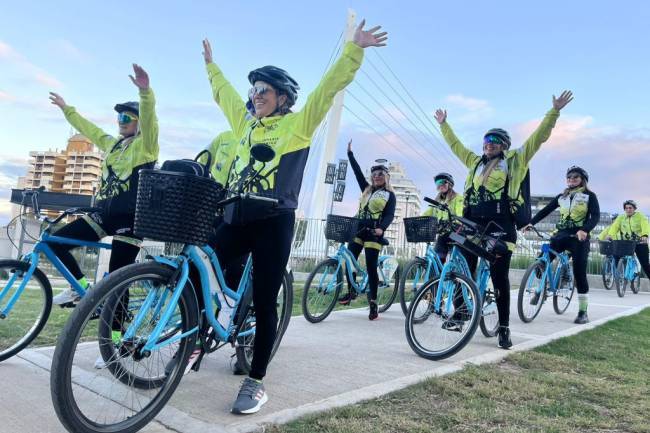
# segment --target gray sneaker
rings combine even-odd
[[[236,400],[231,410],[232,413],[237,414],[250,414],[258,412],[261,407],[269,400],[265,390],[263,383],[254,379],[247,377],[242,381],[242,385],[239,392]]]
[[[52,302],[56,305],[61,305],[61,306],[74,304],[79,302],[81,298],[79,294],[72,288],[69,288],[64,291],[53,297]]]

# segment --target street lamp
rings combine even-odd
[[[406,196],[406,202],[405,209],[404,218],[408,218],[409,203],[410,195],[411,194],[409,190],[405,190],[404,192]],[[403,244],[403,249],[405,253],[406,251],[406,235],[404,225],[402,225],[403,229],[404,229]]]

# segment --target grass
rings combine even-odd
[[[380,398],[300,419],[286,425],[272,427],[266,430],[273,433],[304,433],[437,432],[547,432],[554,433],[601,432],[650,432],[650,392],[650,308],[634,316],[615,320],[597,328],[549,344],[533,351],[515,354],[497,364],[467,367],[458,373],[430,380]]]

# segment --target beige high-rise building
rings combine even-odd
[[[90,140],[80,134],[74,134],[68,141],[68,145],[64,151],[47,151],[43,152],[35,151],[30,152],[30,166],[25,182],[25,188],[37,188],[44,185],[47,191],[91,195],[97,187],[101,179],[103,154],[97,150]]]

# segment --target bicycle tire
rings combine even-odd
[[[611,290],[614,285],[614,272],[613,261],[607,258],[604,263],[603,268],[601,273],[602,277],[603,284],[606,290]]]
[[[636,266],[637,271],[634,278],[630,283],[630,287],[633,294],[638,294],[640,290],[642,269],[639,268],[639,266]]]
[[[499,324],[499,319],[498,309],[496,303],[496,298],[490,289],[489,291],[486,291],[483,302],[481,313],[481,318],[479,324],[482,334],[487,338],[491,338],[496,336],[498,332]],[[492,310],[496,315],[496,321],[492,326],[488,326],[486,322],[486,314],[485,316],[486,307],[489,308],[489,314]]]
[[[334,267],[338,267],[338,262],[334,259],[328,259],[319,263],[312,271],[309,275],[305,283],[302,295],[302,312],[305,319],[312,323],[318,323],[325,319],[329,315],[336,305],[341,288],[344,282],[342,267],[339,267],[336,276],[337,280],[335,289],[332,298],[329,302],[326,302],[324,311],[320,314],[314,314],[309,311],[308,300],[309,302],[309,294],[312,290],[311,283],[321,270],[321,268]]]
[[[518,294],[517,309],[520,320],[525,323],[530,323],[536,318],[540,311],[546,298],[548,282],[545,284],[535,304],[530,304],[530,300],[528,305],[534,305],[534,307],[528,315],[524,309],[525,295],[527,294],[528,282],[532,275],[538,268],[541,273],[545,272],[542,262],[537,260],[531,264],[525,272],[521,282]],[[536,276],[540,281],[538,284],[541,284],[541,279]]]
[[[128,417],[123,421],[107,425],[90,420],[80,409],[74,395],[72,374],[75,350],[85,326],[96,311],[113,294],[121,295],[120,289],[139,278],[149,277],[165,284],[170,280],[175,270],[165,265],[153,261],[129,265],[114,272],[104,279],[82,299],[64,326],[54,353],[50,379],[51,395],[55,411],[59,419],[68,431],[80,431],[94,433],[131,433],[139,431],[157,415],[171,397],[183,376],[184,369],[195,343],[197,333],[192,333],[180,340],[177,354],[181,353],[180,360],[174,367],[164,385],[155,389],[156,394],[143,409]],[[179,299],[179,308],[181,316],[183,333],[198,326],[198,307],[195,294],[186,286]],[[76,389],[87,389],[75,383]],[[85,399],[79,399],[79,402],[86,403]],[[125,392],[121,387],[120,392]]]
[[[269,359],[269,363],[273,358],[278,349],[283,337],[290,322],[293,304],[293,287],[289,275],[285,270],[282,283],[284,295],[278,320],[278,324],[276,336]],[[243,374],[248,374],[251,370],[254,342],[254,333],[252,340],[248,340],[238,341],[235,353],[236,357],[235,366],[235,371],[239,371]],[[250,309],[248,315],[254,315],[254,310]],[[247,317],[244,321],[245,324],[250,323]]]
[[[442,360],[450,357],[462,350],[469,342],[475,333],[479,323],[480,315],[481,296],[473,280],[463,275],[453,273],[449,278],[466,286],[474,300],[471,317],[467,326],[467,330],[457,342],[446,348],[439,350],[433,350],[425,348],[423,344],[419,340],[414,331],[414,325],[422,325],[430,317],[439,315],[434,313],[423,315],[417,312],[419,302],[431,293],[431,300],[434,297],[440,280],[439,277],[432,279],[421,288],[416,295],[408,310],[405,322],[405,331],[408,344],[417,355],[430,360]],[[437,323],[433,323],[431,327],[436,328]],[[430,309],[430,304],[429,307],[424,307]]]
[[[620,258],[617,268],[617,274],[615,279],[616,283],[617,295],[621,298],[625,296],[625,292],[627,287],[628,281],[625,277],[625,267],[627,258]]]
[[[384,313],[391,307],[397,296],[401,274],[399,264],[393,275],[394,283],[390,285],[390,281],[388,282],[388,286],[382,290],[390,290],[390,292],[386,298],[385,301],[383,296],[380,297],[380,293],[385,294],[383,291],[381,292],[378,291],[377,301],[378,305],[378,313]],[[380,300],[383,301],[385,302],[380,302]],[[392,287],[392,290],[389,289]]]
[[[30,344],[40,333],[47,322],[52,309],[52,289],[49,280],[41,270],[36,268],[31,276],[37,280],[40,288],[43,293],[43,298],[44,302],[38,317],[23,336],[14,343],[4,349],[4,342],[0,348],[0,362],[8,359],[17,354]],[[0,260],[0,272],[6,268],[14,272],[17,270],[25,272],[29,269],[30,264],[26,262],[15,260]],[[0,324],[5,325],[8,323],[7,319],[1,319]],[[6,317],[10,317],[13,314],[18,315],[15,310]],[[14,306],[15,309],[20,302],[20,297]],[[4,289],[3,285],[0,290]]]
[[[413,290],[410,290],[410,297],[406,292],[406,286],[408,282],[408,277],[414,269],[421,268],[422,270],[422,276],[426,271],[427,262],[423,259],[418,257],[409,261],[404,267],[404,270],[400,278],[399,287],[399,294],[400,304],[403,314],[406,316],[408,309],[408,305],[411,301],[421,286],[417,287],[413,286]],[[425,283],[423,280],[422,285]]]
[[[569,273],[571,280],[571,290],[568,296],[563,299],[566,299],[566,305],[562,306],[560,303],[560,299],[561,290],[565,290],[559,287],[553,295],[553,307],[555,312],[559,315],[563,314],[567,310],[574,295],[576,290],[576,286],[575,279],[573,273],[573,267],[571,262],[569,262],[566,267],[563,271]],[[560,282],[563,280],[560,276]]]

